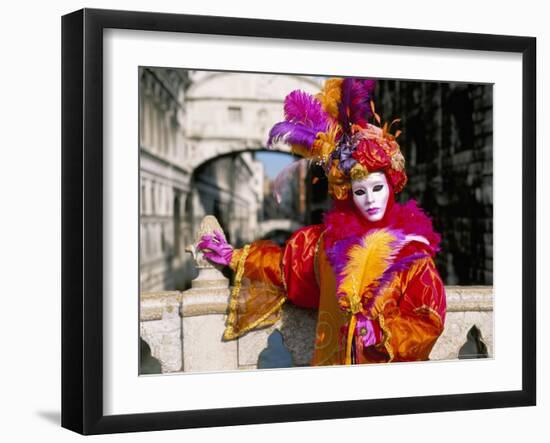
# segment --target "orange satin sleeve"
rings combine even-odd
[[[397,287],[401,295],[397,298],[390,298],[385,304],[379,316],[379,323],[384,333],[383,343],[391,361],[405,361],[428,360],[431,351],[437,339],[443,331],[446,308],[446,299],[444,285],[436,269],[432,258],[428,257],[417,261],[406,271],[400,275],[400,283]]]
[[[257,241],[240,249],[234,250],[230,264],[231,269],[235,271],[235,279],[229,302],[228,314],[223,339],[230,340],[240,337],[250,331],[275,324],[281,317],[281,308],[287,299],[301,307],[316,307],[319,302],[319,292],[315,275],[315,256],[323,225],[316,225],[303,228],[295,232],[282,248],[270,241]]]
[[[280,287],[284,286],[282,277],[281,262],[283,253],[283,249],[273,242],[266,240],[260,240],[252,243],[249,248],[248,254],[245,261],[243,276],[253,281],[257,281]],[[244,249],[234,250],[230,265],[231,269],[235,271]]]

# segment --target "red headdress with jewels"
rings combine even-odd
[[[357,180],[365,177],[372,172],[380,171],[385,173],[395,193],[401,192],[407,181],[404,158],[396,139],[401,132],[391,133],[391,128],[398,120],[382,124],[373,103],[374,80],[358,78],[331,78],[326,81],[322,90],[314,96],[300,90],[293,91],[286,96],[284,104],[284,120],[274,125],[270,132],[267,146],[271,147],[282,142],[290,145],[293,152],[322,166],[328,178],[330,195],[337,200],[347,199],[351,186],[351,180]]]

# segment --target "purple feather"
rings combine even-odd
[[[285,120],[294,123],[300,123],[309,127],[321,128],[326,129],[329,119],[329,115],[323,110],[320,102],[311,95],[301,90],[295,90],[286,96],[284,106]]]
[[[336,287],[338,288],[343,278],[343,271],[349,260],[348,255],[349,250],[354,246],[360,244],[363,238],[362,236],[350,236],[334,243],[331,248],[327,249],[327,257],[334,271],[336,278]]]
[[[388,262],[388,267],[381,276],[371,286],[371,296],[368,301],[366,308],[370,308],[381,291],[391,283],[396,273],[407,270],[414,261],[429,256],[426,252],[413,253],[397,261],[393,262],[395,257],[405,245],[409,243],[406,239],[405,233],[401,230],[396,230],[392,229],[388,231],[396,238],[391,244],[392,250],[392,254]],[[362,236],[351,236],[335,242],[331,248],[327,249],[327,257],[334,271],[336,279],[336,286],[338,289],[344,277],[344,270],[349,261],[348,253],[352,247],[363,242],[364,238],[372,232],[370,231]]]
[[[369,117],[371,116],[370,102],[373,96],[375,84],[374,80],[351,78],[345,78],[342,83],[341,98],[341,102],[339,106],[339,113],[343,128],[348,129],[351,124],[356,124],[361,126],[365,126]]]
[[[342,127],[345,132],[349,130],[350,123],[351,97],[351,90],[353,79],[351,78],[345,78],[342,83],[341,90],[341,100],[339,104],[339,119]]]
[[[302,145],[311,148],[318,132],[322,132],[322,129],[308,127],[298,123],[283,121],[274,125],[270,131],[267,146],[271,147],[275,142],[282,141],[289,144]]]
[[[351,113],[350,118],[352,123],[364,126],[371,114],[370,102],[372,98],[375,84],[374,80],[354,79],[351,88]]]
[[[267,144],[270,148],[275,142],[282,141],[289,144],[300,145],[311,148],[319,132],[326,132],[329,123],[330,117],[322,108],[321,103],[317,101],[314,97],[300,90],[296,90],[287,95],[284,106],[285,114],[285,120],[274,125],[270,132]]]
[[[390,246],[394,252],[393,251],[393,256],[398,253],[401,248],[407,243],[406,240],[406,236],[402,229],[398,229],[384,229],[395,238],[390,244]]]
[[[338,274],[343,271],[348,261],[348,251],[354,246],[360,243],[363,238],[352,236],[340,240],[334,243],[333,247],[327,251],[327,255],[332,266],[336,274]]]

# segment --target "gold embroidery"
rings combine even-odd
[[[274,306],[257,320],[243,328],[235,333],[232,326],[228,326],[224,334],[224,339],[229,340],[239,337],[252,330],[257,328],[269,326],[275,324],[279,319],[280,315],[277,315],[273,320],[266,320],[274,313],[281,308],[281,307],[286,301],[286,297],[282,297]]]
[[[281,264],[280,269],[280,276],[283,286],[285,293],[285,297],[288,293],[288,290],[286,281],[284,272],[284,268]]]
[[[314,252],[314,273],[318,287],[320,285],[319,264],[319,249],[323,238],[326,231],[322,231],[320,235],[316,244]]]
[[[237,270],[233,289],[231,295],[229,306],[229,314],[226,323],[226,328],[223,337],[226,341],[238,337],[238,335],[234,331],[234,324],[236,316],[237,306],[237,297],[241,288],[242,277],[244,273],[244,264],[249,253],[250,245],[245,245],[243,249],[239,251],[240,255],[238,258]],[[233,263],[233,256],[232,261]]]
[[[335,321],[332,315],[329,311],[326,311],[319,309],[318,317],[317,321],[315,343],[315,349],[321,349],[325,348],[330,345],[336,339],[334,330],[333,325]]]
[[[387,351],[390,357],[388,362],[391,362],[394,358],[394,351],[392,346],[390,342],[392,335],[390,330],[386,327],[384,315],[380,313],[379,318],[379,323],[381,328],[383,332],[383,344]]]
[[[234,326],[236,322],[238,303],[238,296],[241,289],[242,279],[244,272],[246,260],[249,254],[250,245],[246,245],[242,250],[237,266],[237,270],[229,304],[229,314],[226,323],[226,328],[223,335],[223,340],[231,340],[239,337],[256,328],[269,326],[277,322],[280,317],[280,312],[273,318],[269,318],[279,310],[286,300],[286,294],[277,301],[274,306],[253,322],[236,331]]]
[[[236,270],[239,263],[241,257],[243,253],[243,249],[235,249],[233,252],[229,267],[234,271]]]

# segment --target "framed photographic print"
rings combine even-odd
[[[63,188],[62,426],[84,434],[92,434],[535,405],[536,398],[535,239],[535,38],[199,16],[85,9],[62,17]]]

